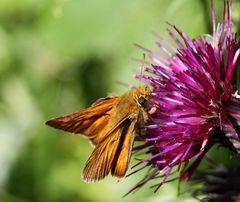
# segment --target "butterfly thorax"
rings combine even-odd
[[[135,121],[138,123],[135,125],[143,125],[143,123],[147,121],[148,116],[147,111],[149,103],[150,97],[150,89],[146,86],[143,87],[135,89],[133,89],[129,91],[118,97],[117,101],[116,99],[116,104],[110,111],[109,116],[110,114],[109,120],[109,124],[108,122],[109,127],[118,123],[126,119],[128,119],[131,121]]]

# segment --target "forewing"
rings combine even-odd
[[[114,159],[113,166],[111,170],[111,174],[116,177],[120,178],[124,177],[127,171],[129,163],[131,157],[131,153],[134,139],[135,135],[136,120],[135,120],[130,121],[129,119],[129,122],[126,127],[124,133],[121,134],[121,138],[122,142],[120,143]],[[129,127],[128,125],[129,123],[130,125]]]
[[[131,150],[133,142],[134,136],[134,123],[128,119],[124,119],[121,124],[115,128],[107,135],[106,134],[104,139],[98,144],[89,158],[86,163],[86,165],[83,171],[83,180],[87,182],[94,182],[102,179],[106,176],[112,171],[112,175],[119,177],[123,177],[126,173],[129,161],[131,154]]]
[[[112,108],[115,104],[117,97],[109,97],[102,99],[88,108],[83,110],[82,111],[52,119],[46,122],[46,124],[58,129],[64,130],[65,131],[84,135],[88,137],[95,145],[102,139],[105,132],[104,129],[108,122],[111,112]]]
[[[86,163],[85,167],[83,171],[83,180],[86,182],[94,182],[104,178],[107,174],[108,175],[111,169],[113,160],[117,150],[121,133],[120,126],[114,129],[111,134],[108,135],[102,142],[97,145],[89,158]]]

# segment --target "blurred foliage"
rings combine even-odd
[[[121,93],[127,90],[116,82],[120,81],[130,84],[139,84],[130,76],[138,69],[138,65],[131,60],[132,57],[141,58],[142,51],[133,46],[135,42],[147,47],[155,49],[154,40],[150,33],[152,31],[158,32],[162,36],[168,38],[165,30],[167,21],[178,26],[192,37],[196,37],[202,33],[211,33],[211,24],[209,12],[209,0],[148,0],[117,1],[105,0],[100,1],[72,0],[0,0],[0,135],[0,201],[7,202],[54,201],[58,202],[75,201],[97,202],[106,201],[150,201],[196,201],[186,197],[177,198],[176,183],[170,183],[166,185],[156,194],[147,186],[137,193],[122,199],[122,197],[134,183],[141,179],[142,172],[118,183],[110,177],[98,183],[92,184],[86,184],[81,181],[80,174],[86,160],[92,149],[88,141],[76,136],[71,136],[43,125],[45,121],[53,117],[78,110],[88,106],[99,97],[104,97],[109,92]],[[236,28],[239,24],[239,2],[234,0],[234,17]],[[222,12],[222,0],[214,0],[218,17]]]

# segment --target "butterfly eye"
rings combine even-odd
[[[147,99],[142,96],[141,95],[138,99],[138,103],[141,105],[142,105],[147,102]]]

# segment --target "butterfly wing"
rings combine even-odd
[[[94,182],[103,179],[110,172],[112,164],[117,148],[119,140],[120,134],[120,130],[117,126],[117,128],[113,130],[111,134],[103,141],[101,141],[101,143],[97,145],[91,155],[87,161],[83,171],[82,177],[85,182]]]
[[[111,171],[112,175],[119,177],[123,177],[126,173],[131,154],[131,152],[134,136],[135,121],[126,118],[112,130],[105,137],[96,147],[87,161],[85,167],[83,171],[83,180],[87,182],[94,182],[104,178]]]
[[[112,175],[117,177],[120,178],[124,177],[127,171],[129,162],[131,157],[133,143],[136,131],[135,129],[136,125],[136,120],[132,120],[134,121],[128,121],[131,122],[127,124],[131,124],[125,128],[126,131],[122,134],[121,138],[122,142],[120,143],[117,151],[115,155],[115,157],[111,171],[111,173]]]
[[[108,122],[111,112],[112,108],[117,100],[118,97],[107,97],[105,98],[100,100],[95,103],[90,107],[79,112],[67,115],[52,119],[46,122],[46,124],[58,129],[64,130],[65,131],[84,135],[88,137],[92,142],[95,145],[102,139],[105,133],[104,129]]]

